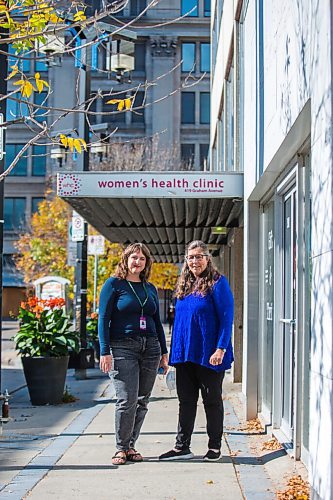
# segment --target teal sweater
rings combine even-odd
[[[98,331],[101,355],[105,355],[110,354],[110,339],[125,339],[126,337],[145,336],[153,336],[158,337],[161,347],[162,354],[167,353],[165,336],[159,313],[159,304],[157,290],[151,283],[144,283],[148,294],[148,300],[144,307],[143,315],[146,317],[146,331],[140,330],[140,325],[141,307],[127,281],[119,278],[111,277],[104,284],[101,291],[99,305]],[[146,296],[142,282],[131,282],[131,284],[143,304]]]

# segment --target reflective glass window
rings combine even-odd
[[[6,153],[5,158],[5,162],[6,168],[8,168],[22,148],[23,148],[24,144],[6,144],[5,151]],[[9,175],[14,176],[27,176],[27,151],[18,161]]]
[[[189,17],[198,17],[198,0],[182,0],[181,3],[181,15],[186,15]]]
[[[42,145],[36,145],[34,146],[32,151],[33,151],[31,160],[32,164],[32,175],[35,176],[45,176],[46,172],[46,146]]]
[[[195,65],[195,43],[182,43],[182,55],[181,53],[182,64],[181,68],[183,72],[189,72],[193,70]]]
[[[27,198],[4,198],[4,230],[12,231],[17,230],[22,230],[25,225],[26,200]]]
[[[194,124],[195,122],[195,93],[193,92],[182,92],[181,97],[181,123],[184,124]]]
[[[210,93],[208,92],[201,92],[200,95],[200,123],[203,124],[209,124],[210,122]]]
[[[208,43],[201,43],[200,46],[200,71],[203,72],[210,72],[210,44]]]

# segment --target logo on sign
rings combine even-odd
[[[79,192],[82,184],[81,180],[78,175],[74,174],[65,174],[59,178],[58,194],[61,196],[77,195]]]

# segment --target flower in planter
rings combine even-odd
[[[96,312],[92,312],[94,313],[91,313],[89,318],[87,322],[86,328],[89,338],[92,342],[97,341],[98,341],[98,315]]]
[[[16,348],[23,357],[58,357],[68,355],[69,349],[76,351],[79,349],[79,336],[72,328],[72,324],[64,309],[65,301],[60,298],[52,298],[45,300],[35,297],[31,297],[26,301],[21,303],[17,317],[19,321],[19,331],[14,337]]]

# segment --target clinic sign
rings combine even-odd
[[[243,174],[232,172],[219,172],[215,173],[205,172],[134,172],[83,172],[59,173],[57,179],[57,194],[61,197],[96,197],[105,198],[109,197],[120,198],[217,198],[243,198]]]

